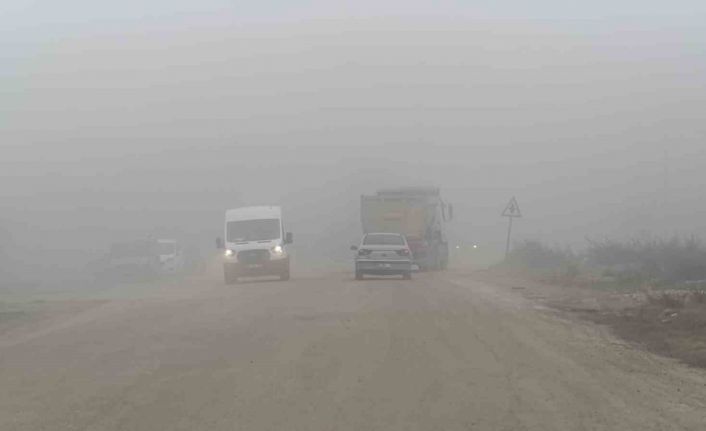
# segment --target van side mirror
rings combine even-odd
[[[223,249],[224,247],[224,243],[222,238],[218,237],[217,239],[216,237],[216,248],[219,249]]]
[[[292,244],[293,242],[293,235],[291,232],[287,232],[285,236],[285,244]]]
[[[354,245],[353,244],[350,248],[350,250],[355,251],[359,250],[358,249],[358,246]]]
[[[454,216],[454,208],[452,204],[449,204],[448,207],[448,216],[449,220],[452,220]]]

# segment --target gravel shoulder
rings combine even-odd
[[[691,366],[706,368],[706,292],[673,289],[662,291],[646,291],[638,289],[596,288],[586,283],[573,284],[569,282],[551,283],[518,273],[513,274],[500,271],[478,271],[473,273],[473,278],[494,284],[543,306],[561,313],[567,318],[578,318],[608,327],[615,334],[636,348],[644,349],[657,354],[677,359]]]

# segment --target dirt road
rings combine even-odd
[[[348,273],[300,278],[287,283],[264,282],[225,287],[217,280],[148,288],[143,295],[99,301],[76,311],[26,323],[0,333],[0,430],[189,430],[367,430],[706,430],[706,374],[627,346],[599,327],[563,319],[504,289],[449,273],[418,275],[411,283],[400,280],[352,281]]]

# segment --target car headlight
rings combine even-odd
[[[228,249],[226,249],[224,253],[224,254],[226,257],[230,257],[234,254],[232,250]]]
[[[282,246],[280,245],[278,245],[272,248],[272,252],[277,255],[282,255],[284,251]]]

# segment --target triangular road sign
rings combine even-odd
[[[502,214],[502,216],[507,217],[522,217],[521,211],[519,206],[515,197],[512,197],[511,199],[505,208]]]

